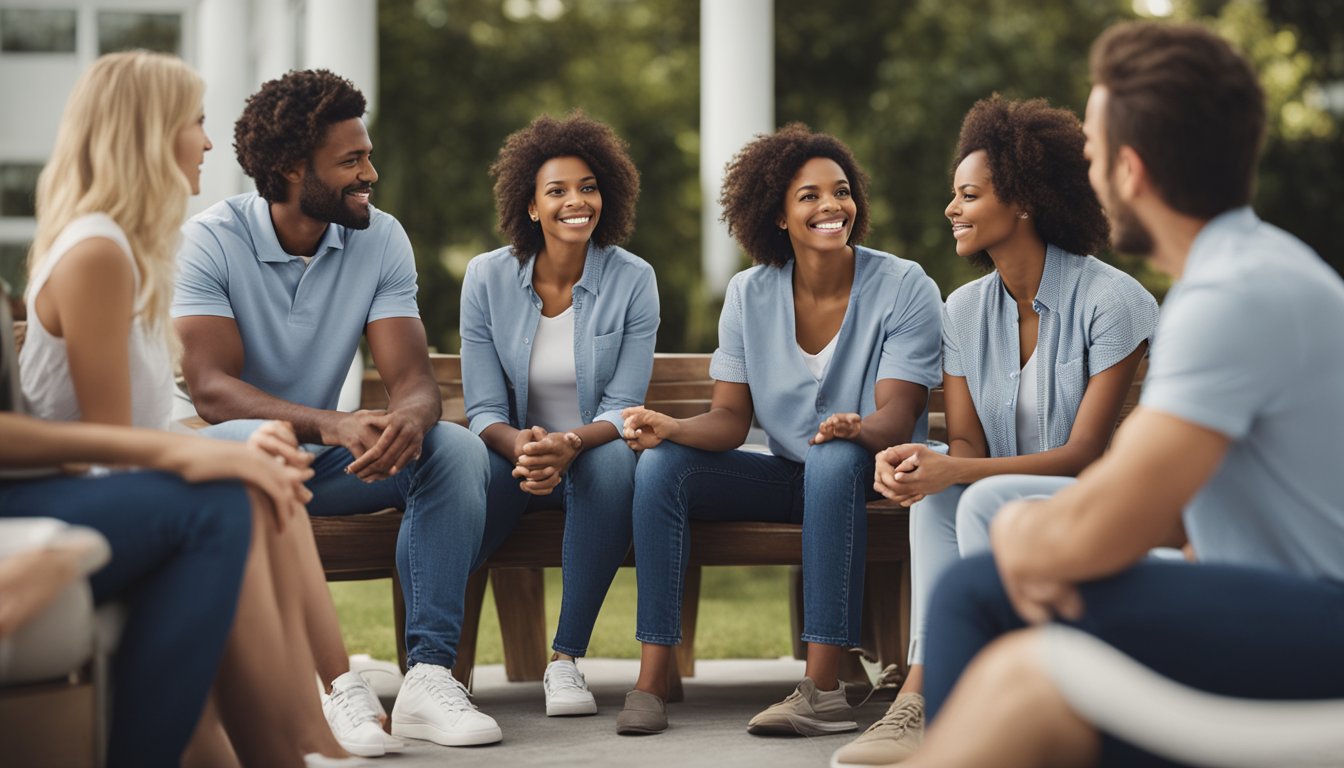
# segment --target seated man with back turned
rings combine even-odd
[[[372,147],[362,118],[366,100],[349,82],[327,71],[298,71],[264,84],[249,101],[235,128],[235,147],[240,164],[259,189],[216,204],[184,225],[179,278],[172,312],[184,346],[183,367],[198,413],[214,425],[205,431],[216,438],[245,439],[260,419],[285,419],[315,454],[310,515],[337,516],[404,508],[396,559],[407,608],[406,637],[409,670],[392,715],[393,734],[455,745],[490,743],[502,738],[496,722],[470,705],[465,688],[451,676],[463,618],[466,583],[483,534],[489,468],[486,447],[464,427],[439,421],[442,401],[428,361],[426,335],[416,306],[417,279],[410,241],[395,218],[369,205],[377,174],[371,162]],[[318,654],[319,673],[331,690],[327,716],[344,744],[381,711],[365,684],[351,674],[341,646],[336,653]],[[386,411],[336,412],[342,383],[363,334],[390,397]]]

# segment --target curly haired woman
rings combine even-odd
[[[912,615],[911,665],[900,694],[885,716],[833,758],[833,766],[885,765],[908,757],[922,740],[924,702],[922,697],[927,605],[939,576],[963,555],[988,549],[988,522],[1006,499],[1053,493],[1103,454],[1158,318],[1155,299],[1130,276],[1085,254],[1105,246],[1110,227],[1088,179],[1081,123],[1071,112],[1050,107],[1044,100],[1010,101],[996,96],[976,102],[963,121],[955,162],[952,200],[945,209],[959,255],[992,272],[954,291],[945,302],[943,328],[943,382],[949,446],[947,455],[915,443],[890,447],[878,455],[875,487],[886,497],[911,507]]]
[[[595,714],[596,703],[574,661],[585,654],[597,616],[614,575],[629,550],[636,456],[620,441],[621,409],[643,402],[652,366],[660,306],[652,266],[618,246],[632,233],[640,179],[623,143],[608,126],[576,112],[561,120],[544,115],[508,137],[491,169],[500,228],[511,244],[472,259],[464,278],[461,307],[463,389],[469,424],[491,450],[486,529],[478,564],[491,554],[530,510],[565,509],[562,607],[544,686],[547,716]]]
[[[689,519],[802,522],[807,675],[795,692],[750,720],[749,732],[818,735],[857,728],[837,675],[842,653],[859,644],[866,538],[866,503],[875,452],[895,443],[925,439],[927,391],[938,382],[940,322],[938,289],[917,264],[860,245],[868,230],[867,180],[848,148],[835,138],[794,124],[749,142],[729,165],[721,196],[728,228],[757,265],[734,276],[727,289],[710,373],[715,380],[710,412],[683,420],[638,407],[625,411],[625,439],[643,454],[637,469],[634,520],[639,589],[637,638],[643,643],[640,676],[618,720],[618,733],[652,733],[666,729],[667,676],[680,635],[680,605]],[[769,438],[770,455],[736,450],[745,440],[754,416]]]

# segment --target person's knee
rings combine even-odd
[[[850,441],[837,439],[811,446],[805,458],[805,463],[809,471],[852,473],[858,472],[873,464],[875,456],[860,444]]]
[[[633,486],[638,456],[623,441],[614,440],[584,451],[578,457],[575,469],[599,478],[605,483],[627,485]]]
[[[998,477],[991,477],[974,483],[966,489],[956,507],[955,514],[956,528],[959,542],[962,546],[962,554],[969,554],[983,551],[988,548],[988,533],[990,524],[1002,506],[1009,497],[1004,494]]]
[[[189,498],[184,512],[194,520],[197,534],[202,541],[207,541],[228,551],[245,553],[250,546],[253,529],[253,518],[255,503],[247,488],[239,482],[221,482],[188,486]]]
[[[644,450],[638,458],[635,474],[636,486],[644,486],[663,482],[667,479],[680,475],[689,465],[694,454],[694,450],[673,442],[664,442],[656,447]]]
[[[461,472],[473,477],[478,477],[484,482],[488,480],[490,469],[490,452],[481,439],[469,430],[451,422],[439,422],[426,433],[423,440],[420,465],[427,468],[450,467],[455,472]]]
[[[982,608],[1007,604],[1007,598],[993,556],[989,554],[982,554],[961,560],[951,565],[939,580],[934,589],[931,606],[953,605],[977,607]]]

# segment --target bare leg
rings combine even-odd
[[[838,674],[840,661],[845,650],[840,646],[808,642],[807,647],[805,676],[813,681],[819,691],[834,691],[838,686]]]
[[[213,690],[206,702],[205,708],[185,752],[182,758],[182,768],[241,768],[228,737],[220,721]]]
[[[675,646],[660,645],[651,643],[643,643],[641,647],[641,662],[639,675],[634,689],[652,694],[666,701],[668,694],[668,676],[675,661]]]
[[[924,664],[911,664],[908,669],[904,680],[899,690],[901,694],[922,694],[923,690],[923,680]]]
[[[323,572],[309,519],[301,518],[288,521],[284,532],[276,536],[271,561],[278,589],[293,590],[294,595],[301,596],[303,629],[309,641],[317,672],[329,693],[331,681],[350,670],[348,655],[341,635],[338,617]]]
[[[233,631],[228,638],[216,685],[220,714],[241,761],[248,766],[302,766],[302,755],[315,751],[328,756],[346,756],[328,727],[313,686],[314,662],[306,635],[300,595],[277,581],[271,563],[274,556],[274,519],[253,494],[254,531],[252,549],[245,570]]]
[[[986,648],[967,668],[915,756],[904,764],[910,767],[933,766],[940,768],[976,767],[990,765],[1001,768],[1094,765],[1099,758],[1100,740],[1097,730],[1077,716],[1069,707],[1039,663],[1039,632],[1028,629],[1006,635]]]

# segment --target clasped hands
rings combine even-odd
[[[908,508],[928,495],[939,493],[958,481],[952,471],[955,460],[923,444],[908,443],[890,447],[878,453],[875,458],[874,489],[886,498]]]
[[[520,480],[519,488],[527,493],[540,496],[549,495],[562,479],[569,466],[583,447],[582,439],[573,432],[549,432],[538,425],[520,430],[515,438],[514,448],[515,466],[511,474]]]
[[[354,458],[344,471],[367,483],[384,480],[394,476],[420,457],[425,429],[404,411],[360,410],[352,413],[339,414],[329,430],[324,429],[321,436],[323,444],[344,446]]]

